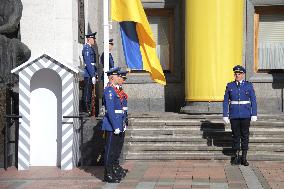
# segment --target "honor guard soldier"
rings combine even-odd
[[[254,90],[252,83],[244,80],[246,71],[244,67],[238,65],[233,68],[234,73],[235,81],[228,83],[226,87],[223,104],[223,119],[226,124],[231,123],[232,135],[233,141],[232,148],[234,152],[234,156],[233,156],[231,161],[232,165],[236,165],[241,164],[247,167],[249,164],[247,160],[247,155],[249,140],[249,133],[250,121],[257,121],[257,107],[256,98]],[[240,148],[242,151],[242,155],[240,158],[239,154]]]
[[[114,154],[116,154],[114,168],[118,171],[119,175],[123,178],[127,175],[125,174],[129,171],[126,169],[125,169],[119,165],[119,158],[121,154],[124,142],[125,134],[126,129],[128,124],[128,109],[127,104],[128,96],[123,89],[123,85],[125,82],[127,78],[126,76],[128,72],[129,71],[124,71],[120,70],[122,71],[118,71],[118,83],[117,87],[119,91],[119,94],[122,105],[123,113],[124,111],[123,125],[123,129],[121,133],[120,134],[118,145],[118,151]]]
[[[106,134],[105,154],[104,159],[105,168],[104,177],[104,181],[111,183],[116,183],[120,182],[122,178],[115,167],[116,155],[117,150],[118,152],[120,138],[120,134],[123,130],[123,125],[124,115],[122,107],[121,98],[120,100],[119,92],[116,86],[118,83],[118,72],[120,69],[119,67],[115,67],[106,72],[109,79],[109,82],[104,90],[104,101],[106,112],[104,118],[103,117],[102,129]]]
[[[83,107],[83,111],[87,112],[90,117],[91,113],[91,103],[92,93],[92,89],[96,83],[97,76],[96,59],[96,54],[93,48],[93,47],[96,43],[96,33],[97,32],[85,35],[87,39],[87,40],[86,44],[84,44],[82,52],[82,54],[85,66],[84,73],[84,88],[82,97]]]
[[[113,39],[109,39],[109,69],[114,68],[114,62],[113,57],[111,53],[111,51],[113,48],[114,44]],[[104,51],[101,55],[100,60],[100,61],[104,66]]]
[[[114,60],[112,55],[111,52],[113,48],[114,44],[113,39],[109,39],[109,70],[113,68],[114,68]],[[103,66],[104,68],[104,52],[103,52],[100,57],[100,62]],[[104,75],[102,72],[101,80],[103,81],[104,79]]]

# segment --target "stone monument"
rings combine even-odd
[[[11,74],[11,70],[21,64],[25,62],[29,59],[31,55],[31,51],[26,45],[21,42],[20,31],[20,21],[22,14],[22,10],[23,8],[21,0],[0,0],[0,131],[2,131],[5,125],[5,120],[4,115],[10,114],[17,113],[17,110],[13,108],[13,104],[17,104],[17,95],[14,95],[12,88],[14,85],[18,83],[18,79],[16,75]],[[0,161],[2,160],[3,148],[3,131],[0,136]],[[12,157],[9,157],[9,162],[12,162]],[[13,136],[10,137],[13,138]]]

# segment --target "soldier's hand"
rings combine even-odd
[[[96,77],[92,77],[92,83],[95,84],[96,84]]]
[[[251,116],[251,121],[254,121],[252,122],[257,121],[257,116]]]
[[[223,117],[223,121],[227,124],[231,123],[230,122],[229,118],[227,117]]]
[[[118,129],[115,129],[114,134],[120,134],[121,130],[120,132],[120,129],[116,128]]]

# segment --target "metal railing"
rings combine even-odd
[[[86,117],[88,117],[88,115],[86,114],[81,114],[81,113],[78,115],[73,115],[67,116],[63,116],[63,118],[71,118],[75,119],[73,118],[77,119],[76,118],[80,120],[80,127],[76,129],[74,129],[78,132],[80,132],[80,146],[82,146],[83,142],[83,121],[85,120],[82,120]],[[77,167],[81,165],[82,165],[81,150],[79,150],[80,155],[80,159],[76,164]]]
[[[19,119],[23,117],[19,115],[7,115],[5,116],[6,122],[6,124],[2,131],[4,135],[4,169],[7,170],[8,166],[9,146],[9,145],[14,143],[15,145],[15,161],[17,162],[18,157],[17,151],[18,147],[19,133]],[[63,116],[63,118],[78,118],[80,121],[80,126],[77,130],[77,132],[80,132],[80,147],[83,143],[83,119],[88,116],[84,114],[79,114],[81,115]],[[9,137],[11,127],[14,125],[15,123],[15,140],[10,140],[10,135]],[[78,161],[76,166],[78,167],[80,162],[80,164],[82,164],[81,160],[79,161]],[[80,158],[81,156],[81,151],[80,153]]]
[[[3,135],[4,133],[4,169],[7,170],[8,166],[8,159],[9,153],[8,155],[9,149],[9,145],[12,143],[16,144],[15,145],[15,159],[17,162],[17,151],[18,147],[19,129],[19,118],[22,118],[22,116],[18,115],[7,115],[5,116],[6,122],[6,124],[3,130],[4,130]],[[9,137],[11,127],[15,122],[15,139],[14,141],[10,140],[10,135]]]

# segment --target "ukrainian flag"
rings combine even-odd
[[[122,39],[123,48],[127,66],[131,69],[141,70],[145,70],[149,72],[153,80],[154,80],[158,83],[165,85],[166,81],[161,65],[156,53],[156,44],[154,40],[152,32],[140,0],[111,0],[111,16],[113,20],[120,22],[120,26]]]

